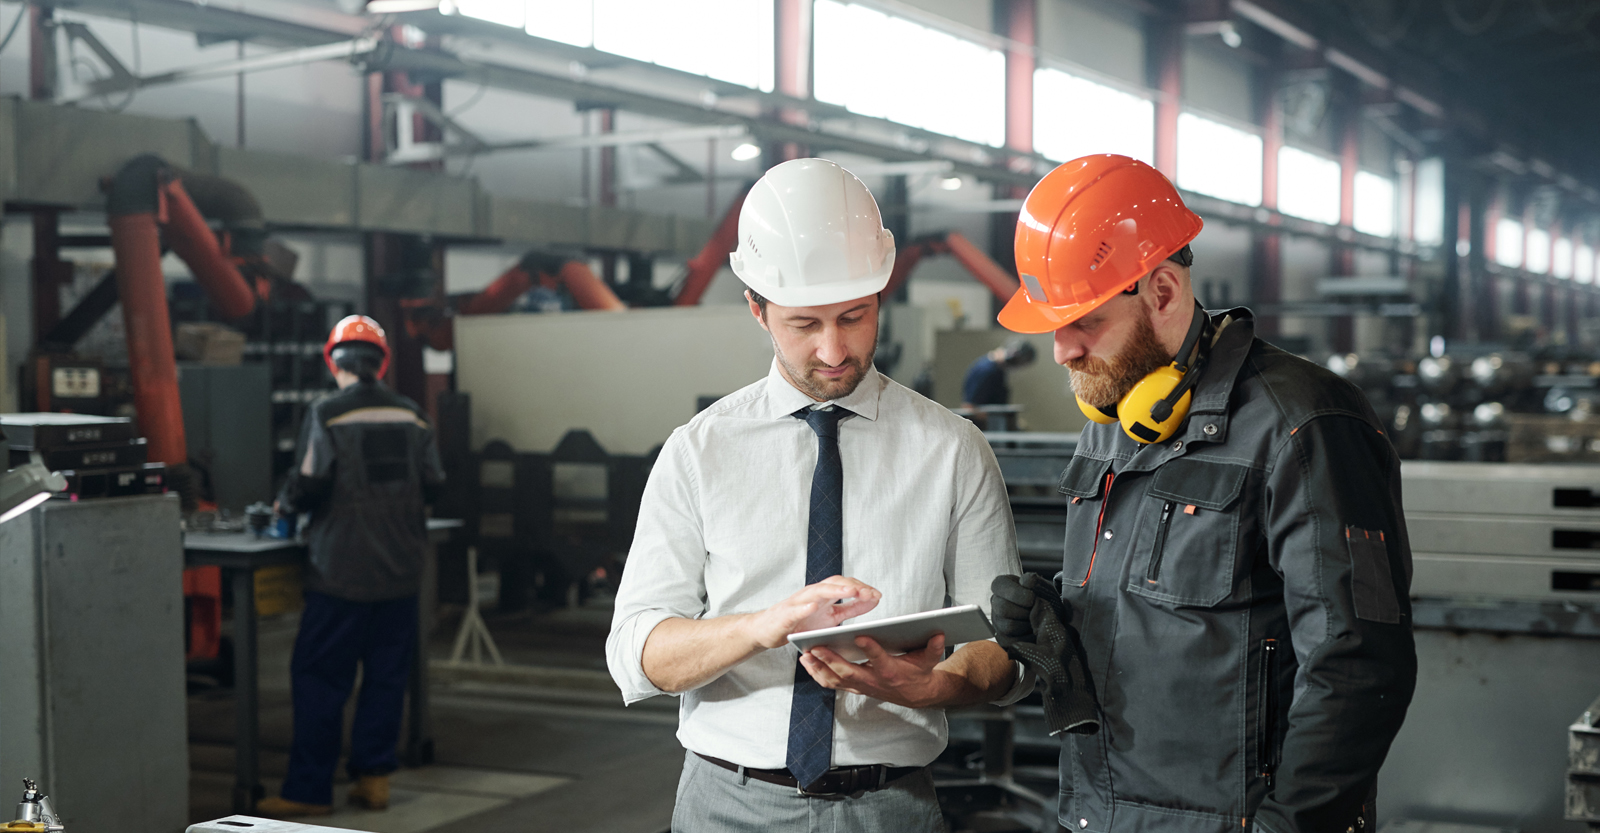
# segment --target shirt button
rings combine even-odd
[[[1175,451],[1180,451],[1183,446],[1183,442],[1181,440],[1172,442],[1171,450]]]
[[[1085,828],[1089,825],[1087,819],[1079,819],[1079,825],[1080,829]]]
[[[1216,424],[1206,424],[1202,429],[1204,434],[1208,436],[1214,436],[1218,433],[1219,429]]]
[[[1107,540],[1113,539],[1113,533],[1111,530],[1107,530],[1103,533],[1103,537]]]

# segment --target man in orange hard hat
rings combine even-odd
[[[282,514],[310,513],[305,602],[292,659],[293,736],[288,771],[280,795],[262,800],[255,811],[272,817],[326,815],[332,812],[332,781],[342,745],[343,714],[360,665],[362,682],[352,727],[348,768],[353,783],[350,802],[381,810],[388,805],[388,774],[398,767],[396,751],[404,697],[417,640],[418,595],[427,544],[425,508],[444,480],[431,428],[417,404],[380,384],[391,355],[383,330],[370,318],[356,314],[340,321],[330,333],[323,354],[340,390],[314,403],[307,414],[295,467],[290,472],[276,506]]]
[[[1067,162],[1045,177],[1025,200],[1015,238],[1022,287],[999,315],[1001,325],[1022,333],[1054,332],[1054,359],[1068,369],[1079,404],[1090,420],[1060,485],[1068,503],[1063,568],[1055,584],[1036,576],[996,579],[992,602],[996,628],[1013,656],[1038,668],[1047,700],[1090,704],[1100,716],[1098,734],[1063,734],[1059,821],[1071,831],[1344,831],[1372,824],[1376,777],[1408,706],[1417,675],[1408,596],[1411,561],[1401,502],[1399,461],[1358,388],[1255,337],[1252,314],[1243,308],[1207,315],[1190,288],[1191,243],[1203,225],[1161,173],[1131,158],[1101,154]]]

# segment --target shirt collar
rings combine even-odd
[[[768,405],[768,418],[775,419],[789,417],[801,409],[818,403],[808,395],[798,390],[783,377],[775,357],[766,378],[765,395]],[[869,367],[865,377],[851,394],[831,403],[869,420],[875,420],[878,412],[879,399],[886,384],[884,377],[873,367]]]

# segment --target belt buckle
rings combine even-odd
[[[887,767],[880,765],[872,768],[876,770],[876,785],[869,785],[863,782],[869,779],[863,778],[865,767],[854,767],[848,768],[849,774],[846,786],[855,788],[848,790],[818,791],[814,792],[807,790],[805,786],[799,784],[797,779],[797,792],[800,796],[809,797],[850,797],[862,795],[869,789],[881,787],[886,780],[887,772]]]

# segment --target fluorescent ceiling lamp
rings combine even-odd
[[[1593,282],[1595,274],[1596,262],[1595,251],[1586,244],[1577,247],[1575,253],[1573,275],[1575,282],[1582,284],[1589,284]]]
[[[1431,157],[1420,161],[1415,168],[1415,195],[1416,202],[1413,217],[1413,237],[1420,245],[1440,246],[1444,241],[1444,213],[1443,164],[1441,158]]]
[[[52,492],[64,490],[66,486],[65,478],[59,472],[52,472],[37,462],[25,464],[0,475],[0,523],[10,521],[49,499]]]
[[[1553,247],[1554,251],[1551,272],[1557,279],[1570,279],[1573,275],[1573,246],[1571,240],[1565,236],[1556,239]]]
[[[963,181],[961,177],[949,177],[941,179],[941,189],[948,191],[955,191],[960,189],[963,185]]]
[[[1354,184],[1354,228],[1360,232],[1386,238],[1396,236],[1396,188],[1393,180],[1365,171],[1357,171]]]
[[[1278,210],[1285,214],[1330,225],[1339,225],[1340,219],[1341,166],[1337,161],[1297,148],[1286,146],[1280,148],[1278,162]]]
[[[1178,115],[1177,184],[1181,188],[1248,206],[1260,206],[1262,182],[1262,141],[1260,136],[1186,112]]]
[[[828,0],[816,0],[813,16],[813,94],[818,101],[840,105],[853,112],[981,144],[1001,146],[1005,137],[1005,60],[1003,52],[863,6]]]
[[[365,12],[373,14],[390,14],[434,10],[440,6],[440,0],[368,0],[365,6]]]
[[[760,155],[761,151],[759,147],[753,143],[745,142],[735,147],[730,154],[732,159],[736,161],[748,161],[754,159]]]
[[[1148,99],[1049,68],[1041,68],[1034,73],[1034,146],[1036,151],[1054,160],[1065,161],[1096,153],[1116,153],[1153,164],[1154,126],[1154,104]]]
[[[1502,218],[1498,221],[1495,231],[1495,262],[1501,265],[1520,269],[1523,264],[1524,230],[1521,223],[1507,218]]]
[[[1534,228],[1527,231],[1525,269],[1536,274],[1548,274],[1550,270],[1551,240],[1549,233],[1543,229]]]

